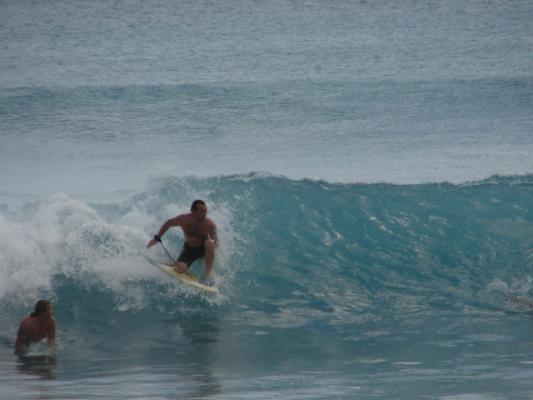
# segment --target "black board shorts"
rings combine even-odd
[[[178,262],[184,262],[189,268],[192,263],[198,259],[205,257],[205,246],[203,243],[198,247],[193,247],[184,242],[182,251],[178,259]]]

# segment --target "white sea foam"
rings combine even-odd
[[[132,281],[152,278],[164,280],[164,276],[146,262],[145,257],[167,262],[169,258],[160,247],[146,249],[147,241],[165,220],[188,210],[179,204],[168,204],[156,216],[134,205],[128,211],[105,217],[98,210],[83,202],[63,195],[55,195],[12,216],[0,215],[0,298],[17,297],[30,305],[39,293],[53,293],[54,277],[69,278],[84,286],[95,284],[113,291],[122,296],[129,305],[121,304],[122,308],[142,304],[144,292],[131,285]],[[218,224],[221,246],[217,252],[216,269],[218,283],[225,285],[230,283],[233,272],[229,266],[229,258],[233,250],[232,215],[227,206],[214,204],[211,216]],[[166,239],[166,245],[175,260],[179,252],[180,229],[175,229]]]

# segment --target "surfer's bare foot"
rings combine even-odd
[[[185,273],[187,270],[187,265],[183,263],[179,262],[174,267],[175,271],[178,273]]]

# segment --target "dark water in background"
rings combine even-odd
[[[62,192],[93,201],[118,200],[141,189],[148,179],[162,175],[211,177],[226,174],[266,172],[295,179],[312,178],[344,183],[361,182],[415,183],[476,181],[495,175],[519,175],[531,173],[533,166],[532,73],[533,7],[530,1],[495,2],[485,1],[406,1],[256,2],[226,1],[218,5],[207,1],[50,1],[43,3],[25,0],[1,2],[0,110],[2,143],[0,150],[0,199],[7,203],[31,201],[32,197]]]
[[[0,1],[0,399],[89,399],[262,398],[314,399],[349,398],[528,399],[532,394],[531,309],[509,299],[531,296],[532,260],[533,76],[531,2],[450,1],[294,2],[46,1]],[[205,198],[223,239],[216,266],[221,297],[205,298],[175,284],[144,261],[144,256],[167,260],[161,248],[145,251],[146,242],[166,218],[184,212],[195,197]],[[19,364],[11,352],[18,323],[42,296],[53,300],[60,338],[57,361],[41,359]],[[164,240],[175,257],[181,236],[171,231]],[[35,348],[34,353],[46,358],[45,349]]]

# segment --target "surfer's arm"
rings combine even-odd
[[[179,217],[172,218],[166,221],[161,227],[157,235],[160,239],[163,236],[170,227],[179,226],[181,226],[181,222],[182,220],[181,216],[177,216]]]
[[[179,226],[181,226],[181,222],[182,220],[181,215],[174,218],[172,218],[166,221],[160,228],[158,232],[148,244],[147,246],[148,248],[152,246],[161,241],[162,236],[163,236],[170,227]]]

